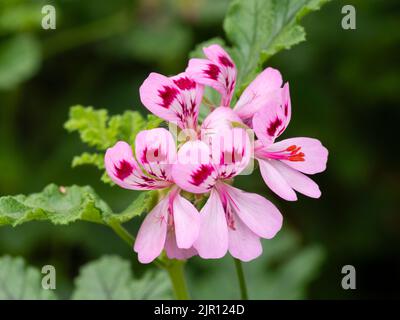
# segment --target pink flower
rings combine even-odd
[[[130,145],[121,141],[107,151],[105,157],[105,164],[107,173],[114,182],[123,188],[135,190],[147,190],[171,188],[169,192],[153,209],[146,217],[141,226],[133,249],[138,253],[139,261],[143,263],[148,263],[154,260],[165,247],[168,258],[185,259],[197,253],[192,246],[198,235],[200,220],[199,213],[193,205],[179,194],[180,190],[174,183],[171,176],[172,166],[176,159],[176,146],[172,136],[166,129],[159,128],[140,132],[135,139],[136,160]]]
[[[230,122],[241,122],[253,128],[259,140],[255,144],[255,155],[260,165],[260,169],[264,180],[271,190],[283,198],[290,201],[298,200],[294,190],[317,199],[321,194],[318,185],[302,173],[315,174],[325,170],[326,166],[328,151],[318,140],[310,138],[293,138],[274,143],[275,139],[286,129],[291,117],[291,105],[289,87],[288,83],[283,85],[282,76],[278,70],[271,68],[267,68],[255,78],[243,92],[233,110],[221,107],[212,112],[203,123],[203,127],[210,127],[214,129],[231,127]],[[229,106],[236,78],[236,69],[229,55],[219,45],[212,45],[203,49],[208,59],[191,59],[185,72],[201,84],[210,86],[221,92],[222,106]],[[211,75],[209,70],[215,70]],[[218,109],[226,109],[230,111],[223,111]],[[227,83],[231,84],[229,86],[223,85]],[[229,64],[223,63],[230,60]]]
[[[221,106],[229,107],[235,87],[237,71],[232,59],[219,45],[212,45],[203,49],[204,53],[208,59],[191,59],[185,73],[189,75],[197,82],[204,85],[210,86],[216,90],[221,94]],[[279,98],[282,90],[289,90],[287,83],[282,89],[282,76],[278,70],[271,68],[267,68],[255,78],[243,92],[233,109],[238,116],[247,124],[251,124],[251,120],[254,114],[263,106],[270,101]]]
[[[197,126],[197,121],[200,105],[203,95],[203,86],[196,83],[188,74],[183,73],[169,78],[157,73],[151,73],[140,88],[140,97],[143,104],[152,113],[165,120],[176,124],[182,129],[195,129]]]
[[[286,139],[275,143],[275,139],[283,133],[290,121],[291,109],[290,97],[284,92],[281,102],[274,101],[259,110],[253,117],[253,128],[259,140],[255,146],[255,156],[259,163],[262,176],[265,182],[271,190],[284,199],[291,201],[297,200],[296,191],[313,198],[319,198],[321,194],[320,190],[317,184],[303,173],[308,174],[315,174],[325,170],[328,156],[328,151],[317,139],[302,137]]]
[[[225,51],[220,46],[215,44],[208,47],[203,48],[204,53],[208,59],[190,59],[186,73],[193,77],[197,82],[211,87],[218,91],[221,95],[221,106],[229,106],[232,98],[236,82],[236,76],[237,74],[236,67],[233,61]]]
[[[194,243],[194,247],[202,258],[219,258],[224,256],[228,250],[235,257],[244,261],[248,261],[254,259],[260,255],[262,251],[260,237],[270,239],[280,230],[282,223],[282,216],[276,207],[263,197],[256,194],[244,192],[225,183],[242,172],[249,163],[251,155],[251,143],[246,131],[240,128],[222,130],[217,134],[212,136],[212,140],[208,144],[202,141],[189,141],[179,149],[177,163],[173,168],[172,173],[174,180],[182,189],[194,193],[205,193],[210,192],[210,196],[200,213],[200,229],[198,238]]]

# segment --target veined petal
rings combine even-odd
[[[166,197],[154,207],[152,211],[145,218],[139,230],[134,246],[134,251],[138,253],[138,258],[141,263],[149,263],[159,256],[164,247],[167,232],[168,220],[168,211],[169,199]]]
[[[200,213],[201,218],[199,235],[194,244],[194,246],[200,256],[205,259],[214,259],[223,257],[226,253],[228,249],[228,229],[224,209],[217,191],[214,188],[211,192],[210,196]]]
[[[153,177],[150,177],[144,174],[134,158],[131,146],[125,142],[119,141],[111,148],[107,149],[105,156],[105,165],[107,173],[112,180],[118,185],[126,189],[141,190],[147,190],[164,188],[170,185],[170,182],[159,180]]]
[[[174,139],[169,131],[163,128],[156,128],[149,130],[145,130],[138,133],[135,140],[135,145],[136,157],[144,169],[151,175],[163,180],[170,181],[171,179],[171,169],[176,160],[176,147]]]
[[[274,167],[280,174],[290,187],[299,192],[307,196],[314,198],[318,198],[321,196],[321,192],[317,184],[311,179],[302,173],[290,167],[281,161],[275,160],[270,160]]]
[[[275,143],[267,147],[265,151],[272,153],[276,153],[281,151],[295,148],[296,152],[292,158],[285,158],[279,159],[284,163],[293,168],[307,174],[313,174],[321,172],[325,170],[328,156],[328,150],[323,146],[319,140],[311,138],[301,137],[293,138],[283,140]],[[295,156],[301,154],[301,158]]]
[[[268,160],[258,159],[260,168],[260,171],[264,181],[271,190],[279,196],[284,199],[288,201],[295,201],[298,199],[296,194],[290,185],[274,165],[279,161],[273,160]]]
[[[221,94],[221,106],[229,106],[233,93],[236,81],[237,72],[234,63],[230,57],[220,45],[211,45],[211,46],[203,48],[204,53],[208,59],[190,59],[188,67],[186,70],[198,83],[205,85],[211,86]]]
[[[176,240],[175,233],[171,230],[167,232],[167,238],[165,244],[165,250],[167,255],[169,259],[174,259],[183,260],[188,259],[193,256],[197,254],[197,252],[192,246],[188,249],[184,249],[178,248]]]
[[[170,78],[174,83],[180,90],[180,99],[179,104],[182,109],[183,121],[181,121],[185,123],[185,128],[196,128],[197,124],[198,117],[200,105],[203,97],[204,89],[203,85],[199,84],[192,78],[186,73],[182,73]]]
[[[199,233],[200,223],[200,215],[198,211],[191,202],[181,196],[177,194],[174,199],[173,204],[173,213],[175,233],[176,237],[176,241],[178,248],[185,249],[192,247],[193,243],[197,238]]]
[[[291,117],[291,104],[288,84],[285,84],[284,88],[280,92],[280,99],[269,99],[254,115],[252,121],[253,129],[257,136],[265,146],[268,146],[274,142],[276,138],[282,134],[288,125]]]
[[[245,261],[249,261],[254,259],[261,255],[262,251],[262,245],[261,247],[260,237],[253,232],[235,215],[234,218],[234,223],[235,229],[228,228],[229,236],[229,251],[232,256],[240,260]]]
[[[175,123],[182,128],[192,128],[196,127],[199,108],[203,93],[203,87],[195,82],[188,74],[184,73],[169,78],[157,73],[151,73],[140,88],[140,97],[143,104],[154,114],[167,121]]]
[[[214,133],[219,131],[217,130],[224,130],[233,128],[232,123],[237,123],[241,124],[243,123],[239,116],[235,113],[232,109],[224,107],[218,107],[207,116],[204,120],[201,128],[203,133],[207,134],[207,132]]]
[[[207,142],[211,149],[212,161],[218,169],[218,177],[221,179],[230,179],[237,175],[245,169],[249,163],[252,153],[252,145],[247,131],[242,128],[225,129],[219,128],[214,135],[207,135],[208,140]]]
[[[244,120],[252,118],[254,114],[271,100],[280,99],[281,95],[282,78],[281,73],[277,69],[267,68],[256,77],[243,92],[234,108],[235,112]]]
[[[210,156],[210,150],[207,144],[198,140],[196,141],[190,141],[185,143],[178,152],[178,159],[172,170],[172,176],[175,183],[184,190],[195,193],[204,193],[209,192],[215,183],[217,176],[217,171],[214,165],[212,164]]]
[[[283,219],[281,214],[277,208],[269,201],[263,197],[257,194],[245,192],[226,184],[223,185],[223,190],[228,193],[232,211],[239,217],[246,226],[258,236],[269,239],[274,237],[281,228]]]

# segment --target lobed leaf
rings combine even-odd
[[[228,38],[233,46],[230,52],[238,68],[238,76],[237,87],[239,92],[252,80],[261,69],[266,60],[278,52],[284,49],[288,49],[298,43],[305,40],[305,32],[303,27],[299,23],[300,19],[309,12],[317,10],[329,0],[234,0],[229,7],[224,23],[224,29]]]
[[[116,126],[115,121],[110,121],[107,110],[103,109],[95,110],[91,107],[85,107],[79,105],[71,107],[70,111],[69,120],[65,123],[65,127],[69,132],[78,131],[82,141],[90,146],[95,147],[100,150],[104,150],[111,146],[116,139]]]
[[[85,152],[78,156],[75,156],[72,161],[72,167],[75,167],[83,165],[93,165],[100,169],[104,169],[104,156],[98,153],[91,153]]]
[[[75,290],[71,299],[82,300],[113,300],[150,299],[171,299],[172,293],[166,273],[158,271],[156,272],[148,272],[140,279],[135,279],[132,274],[130,263],[116,256],[105,256],[98,260],[90,263],[81,268],[79,276],[75,280]]]
[[[114,222],[124,223],[130,220],[135,217],[140,215],[145,212],[150,212],[153,207],[157,204],[158,200],[158,190],[150,190],[152,191],[141,192],[137,198],[123,211],[117,214],[111,214],[107,219],[107,223],[110,224]]]
[[[16,226],[26,222],[38,220],[48,221],[57,225],[65,225],[79,220],[103,224],[108,224],[112,222],[125,223],[134,217],[151,210],[157,198],[157,193],[153,191],[147,192],[142,192],[122,214],[113,213],[109,206],[97,195],[91,187],[87,186],[82,187],[74,185],[70,187],[61,187],[51,184],[45,188],[42,192],[33,194],[27,196],[23,195],[9,196],[0,197],[0,226],[7,225]]]
[[[111,214],[111,210],[106,203],[99,198],[92,188],[88,186],[82,187],[74,185],[70,187],[59,187],[52,183],[41,192],[28,195],[5,196],[0,198],[0,226],[5,225],[17,226],[23,223],[35,220],[47,220],[56,225],[63,225],[80,220],[100,223],[104,223],[104,216]]]
[[[91,147],[95,147],[99,152],[94,152],[90,153],[86,152],[73,158],[72,163],[72,167],[83,165],[94,165],[99,169],[104,170],[104,151],[108,148],[112,146],[118,141],[122,140],[132,144],[132,146],[138,132],[142,130],[152,129],[157,127],[161,124],[163,120],[153,115],[148,115],[146,119],[138,111],[126,111],[120,115],[109,116],[107,110],[103,109],[96,110],[92,107],[85,107],[78,105],[71,107],[70,112],[69,119],[64,126],[69,132],[78,132],[82,141]],[[113,183],[104,171],[101,180],[104,182],[112,185]]]
[[[103,256],[103,257],[87,264],[81,268],[79,274],[74,280],[75,286],[71,299],[80,300],[136,300],[150,299],[155,300],[172,298],[172,289],[166,273],[160,270],[146,272],[141,278],[134,278],[132,274],[132,268],[129,262],[117,256]],[[58,299],[53,291],[44,289],[41,284],[43,276],[38,269],[27,265],[23,259],[19,257],[4,256],[0,258],[0,300],[49,300]]]
[[[22,258],[15,258],[8,256],[0,257],[0,300],[42,300],[57,299],[53,291],[43,289],[41,284],[42,274],[35,268],[26,265]]]

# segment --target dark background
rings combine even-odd
[[[293,113],[291,124],[283,137],[308,136],[319,138],[330,151],[327,171],[314,177],[323,192],[321,199],[316,200],[300,196],[298,202],[286,203],[268,191],[257,170],[252,176],[239,177],[237,184],[244,189],[263,194],[276,203],[283,213],[285,220],[283,231],[272,241],[264,241],[264,257],[245,265],[251,298],[399,298],[400,270],[399,150],[398,134],[400,115],[399,75],[400,39],[400,9],[398,0],[333,1],[303,20],[308,40],[271,58],[266,65],[280,69],[285,80],[290,82]],[[145,111],[139,101],[138,88],[150,71],[176,75],[185,68],[188,54],[195,44],[216,36],[223,36],[222,21],[229,1],[219,0],[176,1],[170,0],[132,1],[66,0],[62,1],[1,1],[0,10],[0,195],[37,192],[51,182],[62,185],[89,184],[118,211],[122,209],[135,197],[135,193],[106,185],[99,181],[101,174],[95,167],[71,168],[71,157],[86,150],[76,134],[68,134],[63,128],[70,105],[79,104],[108,109],[111,114],[120,113],[126,109]],[[0,255],[7,254],[24,257],[28,263],[38,266],[53,264],[57,267],[58,281],[57,294],[68,298],[74,278],[83,264],[106,254],[118,254],[132,261],[137,275],[147,268],[137,264],[135,254],[110,231],[104,227],[81,222],[67,227],[59,227],[37,222],[14,228],[0,226]],[[188,264],[190,290],[195,298],[238,298],[232,261],[228,258],[207,262],[194,257]],[[43,30],[39,23],[41,6],[53,3],[57,10],[57,30]],[[346,4],[353,4],[357,11],[357,30],[341,29],[341,7]],[[342,265],[354,265],[357,272],[357,289],[344,291],[341,286]],[[139,220],[129,223],[128,227],[135,229],[139,224]]]

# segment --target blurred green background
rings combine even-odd
[[[251,298],[400,298],[400,212],[399,208],[400,188],[398,126],[400,118],[400,61],[400,9],[398,0],[357,0],[351,1],[333,1],[303,20],[308,40],[268,60],[268,65],[279,69],[290,84],[293,109],[292,121],[284,137],[309,136],[319,138],[330,151],[327,171],[315,177],[323,193],[321,199],[315,200],[300,196],[298,202],[286,203],[268,191],[258,172],[238,178],[237,185],[247,190],[263,194],[276,203],[286,217],[283,230],[273,241],[264,241],[264,257],[245,265]],[[135,197],[135,193],[106,185],[99,181],[101,173],[93,167],[71,168],[71,157],[86,150],[76,134],[68,134],[63,128],[70,105],[79,104],[108,109],[112,115],[128,109],[145,111],[139,101],[138,88],[150,71],[176,75],[185,68],[188,54],[197,43],[216,36],[223,36],[222,23],[229,0],[117,0],[111,1],[79,0],[1,0],[0,9],[0,195],[37,192],[52,181],[60,185],[89,184],[117,211],[121,210]],[[6,254],[24,257],[27,262],[38,267],[49,263],[57,267],[57,294],[68,298],[75,277],[81,265],[105,254],[117,254],[132,261],[135,273],[140,274],[147,268],[137,264],[135,254],[107,228],[82,222],[66,227],[57,227],[36,221],[16,228],[0,227],[0,256]],[[228,257],[222,260],[205,261],[195,258],[188,262],[189,285],[194,298],[238,298],[233,264]],[[43,30],[40,25],[41,9],[44,4],[53,4],[57,11],[57,30]],[[357,30],[341,29],[341,7],[352,3],[357,9]],[[341,289],[342,265],[354,265],[357,272],[357,290]],[[139,224],[139,218],[127,227],[135,231]]]

